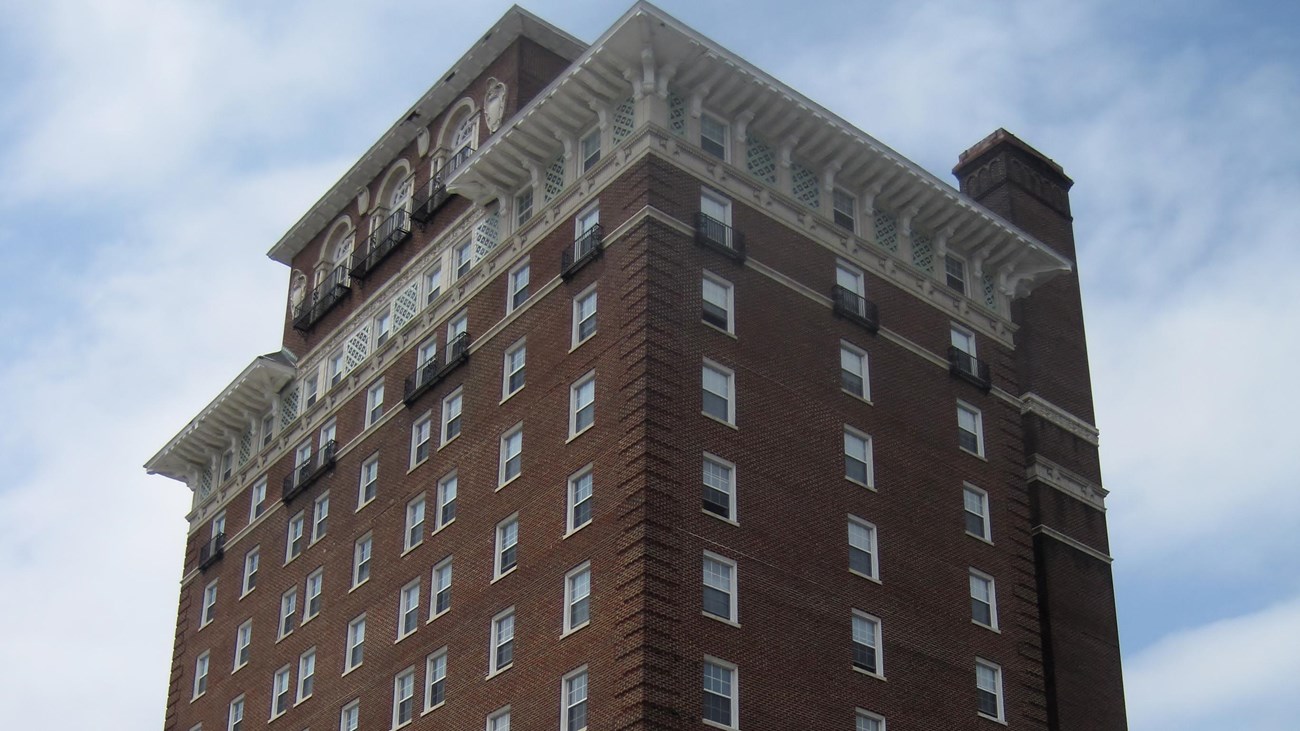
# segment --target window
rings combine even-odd
[[[450,607],[453,571],[452,570],[452,558],[448,557],[433,567],[432,573],[432,609],[430,620],[448,611]]]
[[[591,576],[590,563],[587,562],[572,570],[565,576],[565,614],[563,627],[565,633],[572,632],[586,625],[590,620],[590,594]]]
[[[716,659],[706,658],[703,664],[703,717],[705,721],[727,728],[736,728],[738,713],[737,672],[735,666]]]
[[[312,696],[314,689],[314,678],[316,658],[316,650],[314,647],[301,654],[299,662],[299,675],[296,702],[299,703]]]
[[[328,492],[318,497],[314,503],[311,542],[314,543],[326,535],[328,526],[329,508],[330,504]]]
[[[250,491],[251,499],[250,515],[249,522],[251,523],[263,514],[266,508],[267,481],[265,477],[258,480],[252,487]]]
[[[591,243],[591,239],[587,236],[599,222],[599,209],[598,202],[591,205],[575,218],[575,235],[579,238],[575,243],[575,258],[587,253],[587,248]]]
[[[436,517],[435,531],[441,529],[453,521],[456,516],[456,504],[458,484],[457,473],[453,472],[442,479],[438,486],[438,511]]]
[[[588,678],[587,669],[583,667],[566,675],[562,681],[562,714],[561,725],[562,731],[582,731],[587,728],[587,690]]]
[[[865,297],[865,291],[864,280],[862,272],[844,263],[837,263],[836,270],[836,284],[839,286],[860,297]]]
[[[856,709],[856,724],[855,731],[885,731],[885,720],[882,716],[860,709]]]
[[[235,653],[232,672],[241,668],[249,662],[251,651],[252,620],[250,618],[238,627],[235,648]]]
[[[345,673],[350,671],[361,665],[364,659],[364,646],[366,626],[366,619],[364,614],[348,623],[345,661]]]
[[[304,408],[308,408],[314,405],[317,401],[319,397],[319,376],[317,371],[313,370],[303,381],[303,390]]]
[[[401,589],[399,599],[399,621],[397,635],[399,640],[415,632],[418,627],[421,588],[419,578]]]
[[[978,714],[999,721],[1004,721],[1002,693],[1002,671],[1000,665],[976,658],[976,679],[978,702]]]
[[[234,463],[234,451],[226,451],[221,458],[221,474],[220,478],[223,482],[227,480],[233,475]]]
[[[971,568],[969,580],[973,621],[994,630],[998,628],[995,584],[993,577]]]
[[[459,280],[467,274],[470,269],[472,264],[471,249],[471,242],[467,240],[462,244],[456,247],[453,253],[453,261],[454,281]]]
[[[437,266],[427,272],[424,277],[425,300],[427,305],[438,299],[442,292],[442,270],[441,266]]]
[[[372,548],[372,535],[368,533],[356,541],[354,545],[354,567],[352,581],[353,588],[363,583],[369,579]]]
[[[965,531],[969,534],[985,540],[991,540],[991,531],[988,496],[985,491],[970,485],[964,485],[963,490]]]
[[[360,472],[358,509],[374,498],[377,492],[378,462],[378,453],[362,464]]]
[[[428,459],[430,449],[431,427],[431,416],[427,415],[415,422],[412,427],[411,448],[411,466],[415,467]]]
[[[699,224],[703,229],[702,233],[710,242],[720,245],[729,249],[733,249],[735,243],[732,238],[731,223],[731,201],[723,196],[705,190],[701,192],[700,209],[703,218]]]
[[[442,408],[441,444],[445,445],[455,438],[460,435],[462,423],[462,404],[463,400],[461,387],[457,389],[443,399]]]
[[[192,698],[196,699],[206,693],[208,676],[210,664],[210,651],[205,651],[196,658],[195,671]]]
[[[375,340],[375,347],[376,349],[384,345],[389,339],[391,335],[392,320],[390,312],[384,312],[376,317],[374,322]]]
[[[852,617],[853,661],[854,668],[874,675],[883,676],[882,654],[880,650],[880,620],[864,613],[854,610]]]
[[[950,329],[950,339],[951,345],[961,352],[972,358],[976,358],[976,341],[973,333],[954,324]]]
[[[850,571],[872,579],[878,579],[878,562],[876,529],[874,525],[859,518],[849,515],[848,522],[849,565]]]
[[[600,130],[596,129],[581,140],[581,148],[582,168],[584,173],[589,170],[600,160],[601,154],[601,149]]]
[[[424,708],[426,712],[439,706],[445,701],[445,693],[447,662],[447,649],[443,648],[429,656],[426,662],[426,688]]]
[[[331,388],[341,382],[345,373],[345,355],[343,351],[338,351],[329,358],[327,366],[329,374],[329,381]]]
[[[384,394],[384,382],[381,380],[369,388],[367,392],[367,400],[365,420],[365,427],[369,427],[378,421],[383,414]]]
[[[242,595],[246,595],[256,587],[258,570],[260,565],[260,551],[259,547],[255,547],[247,552],[245,556],[242,589]]]
[[[533,189],[529,187],[516,196],[515,203],[516,226],[521,227],[530,220],[533,214],[534,196]]]
[[[414,708],[415,676],[414,669],[410,668],[396,676],[394,682],[393,712],[392,727],[397,728],[408,724],[412,721]]]
[[[734,373],[729,369],[706,359],[702,371],[702,409],[703,413],[729,424],[735,424],[735,394]]]
[[[312,451],[312,446],[309,440],[299,445],[295,452],[295,467],[301,467],[307,464],[311,461]]]
[[[335,421],[332,419],[322,427],[319,436],[319,445],[322,452],[328,443],[335,441],[337,428]]]
[[[359,700],[355,700],[342,708],[340,719],[340,731],[358,731],[359,727]]]
[[[597,330],[596,314],[597,310],[597,293],[594,286],[575,297],[573,301],[573,347],[576,347],[590,338]]]
[[[576,436],[592,426],[594,422],[595,378],[595,373],[591,372],[582,379],[571,386],[570,405],[569,433],[571,438]]]
[[[735,474],[734,465],[721,459],[706,453],[703,459],[703,510],[722,518],[734,521],[736,517],[736,507]]]
[[[223,510],[214,517],[210,526],[210,537],[214,539],[225,533],[226,523],[226,515]]]
[[[500,461],[499,486],[504,486],[517,477],[521,473],[522,455],[522,424],[516,426],[501,437],[500,446]]]
[[[866,352],[847,343],[841,341],[841,389],[856,397],[866,400],[870,400],[870,394],[868,372],[868,361]]]
[[[966,271],[965,262],[959,258],[951,254],[947,254],[944,261],[945,277],[945,282],[948,287],[965,296],[967,292],[966,281]]]
[[[271,716],[272,719],[284,714],[288,709],[290,694],[290,667],[286,666],[276,671],[273,681]]]
[[[278,639],[282,639],[291,633],[295,630],[297,615],[297,587],[295,586],[282,595],[280,607],[280,618],[278,632]]]
[[[507,308],[507,312],[517,309],[528,299],[529,291],[530,265],[527,260],[512,270],[509,274],[509,290]]]
[[[525,342],[521,340],[506,351],[504,358],[503,383],[503,401],[524,387],[525,383],[526,351]]]
[[[203,597],[200,626],[201,628],[212,622],[215,617],[215,607],[217,596],[217,580],[214,580],[205,587]]]
[[[496,547],[495,578],[499,578],[513,570],[517,564],[518,518],[516,514],[496,525]]]
[[[274,435],[275,414],[271,413],[263,417],[261,424],[261,447],[265,448],[270,445]]]
[[[243,731],[243,725],[245,701],[243,694],[230,703],[228,715],[228,731]]]
[[[417,368],[422,368],[427,364],[433,363],[436,359],[437,349],[437,340],[435,335],[419,345],[417,352]]]
[[[705,551],[703,558],[703,612],[707,615],[719,618],[731,622],[737,622],[737,587],[736,564],[722,556]]]
[[[492,649],[490,659],[490,675],[505,670],[513,663],[514,616],[514,608],[512,607],[492,619]]]
[[[588,524],[592,518],[592,493],[593,483],[592,468],[589,466],[579,473],[572,476],[568,479],[567,524],[567,532],[571,533]]]
[[[711,115],[703,114],[700,119],[700,129],[701,135],[700,146],[707,153],[723,161],[727,160],[728,141],[728,129],[726,125]]]
[[[702,278],[702,321],[728,333],[734,334],[733,286],[729,282],[706,271]]]
[[[323,568],[319,568],[308,575],[305,583],[304,612],[304,622],[316,616],[320,610],[323,582]]]
[[[847,479],[870,488],[874,488],[872,449],[871,437],[845,426],[844,433],[845,474]]]
[[[982,423],[982,416],[979,410],[960,402],[957,405],[957,414],[959,446],[962,450],[981,457],[984,457],[984,449]]]
[[[856,232],[855,212],[856,202],[853,196],[841,189],[836,188],[833,192],[832,199],[832,212],[834,223],[850,232]]]
[[[304,534],[305,516],[303,511],[300,511],[289,519],[287,530],[286,559],[284,560],[286,564],[301,554],[303,548],[304,538]]]
[[[509,731],[510,725],[510,711],[508,707],[489,716],[487,722],[487,731]]]
[[[463,312],[448,322],[447,333],[447,342],[450,347],[455,338],[467,332],[468,314]]]

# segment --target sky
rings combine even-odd
[[[862,0],[815,3],[661,0],[662,8],[948,181],[958,153],[1003,126],[1059,162],[1076,182],[1072,196],[1112,543],[1129,719],[1134,731],[1294,731],[1300,707],[1300,460],[1296,366],[1300,355],[1300,5],[1246,0],[1010,0],[981,4],[931,0]],[[145,473],[141,466],[257,354],[278,350],[288,273],[264,252],[509,7],[505,2],[376,1],[302,0],[169,3],[145,0],[0,0],[0,265],[7,274],[0,305],[0,515],[0,624],[8,628],[0,671],[0,701],[9,728],[47,728],[55,705],[61,728],[154,729],[162,725],[189,495],[182,484]],[[585,41],[594,40],[630,3],[536,0],[525,7]]]

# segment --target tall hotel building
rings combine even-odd
[[[825,109],[651,5],[639,2],[589,46],[521,9],[511,8],[268,252],[287,273],[282,348],[252,362],[146,464],[193,490],[164,727],[167,731],[540,730],[1042,729],[1115,731],[1126,727],[1111,571],[1066,175],[1056,163],[1001,129],[958,157],[955,189]]]

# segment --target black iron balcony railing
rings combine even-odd
[[[468,144],[459,150],[449,158],[441,171],[444,179],[450,178],[472,155],[474,151]]]
[[[744,237],[741,232],[702,212],[698,212],[696,216],[695,239],[698,244],[711,248],[738,262],[743,262],[746,258]]]
[[[840,285],[835,285],[832,290],[833,310],[834,315],[857,323],[872,333],[876,333],[879,328],[879,316],[878,309],[875,303]]]
[[[435,355],[404,380],[403,402],[408,406],[416,402],[422,395],[440,382],[457,367],[467,361],[469,352],[470,338],[468,333],[462,333],[450,340],[443,356]]]
[[[950,373],[973,384],[984,391],[988,391],[991,387],[990,367],[987,363],[954,346],[950,346],[948,350],[948,357]]]
[[[598,223],[588,228],[576,239],[572,248],[566,248],[562,255],[561,264],[561,275],[563,280],[568,280],[579,270],[588,263],[600,257],[603,250],[604,231],[602,225]]]
[[[405,208],[398,208],[390,213],[376,229],[367,238],[366,254],[359,257],[354,256],[355,262],[350,271],[352,277],[363,280],[380,263],[399,246],[411,237],[411,226],[410,215]],[[384,209],[378,209],[371,215],[378,216],[384,215]]]
[[[444,205],[450,197],[445,184],[443,174],[440,172],[432,177],[425,187],[414,199],[410,217],[414,222],[422,227],[428,224],[438,209]]]
[[[335,465],[336,441],[330,440],[320,448],[317,454],[292,470],[283,480],[282,501],[287,504],[294,498],[299,495],[324,474],[332,469]]]
[[[351,284],[349,270],[349,262],[345,261],[336,267],[309,293],[293,309],[293,328],[300,331],[307,331],[351,292]]]
[[[226,537],[224,532],[220,532],[215,535],[205,544],[200,548],[199,555],[199,562],[198,567],[201,572],[205,571],[221,559],[224,554],[224,549]]]

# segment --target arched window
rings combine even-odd
[[[476,111],[467,114],[458,124],[453,135],[449,148],[451,155],[446,166],[447,172],[452,172],[459,168],[469,157],[476,147],[479,115]]]

